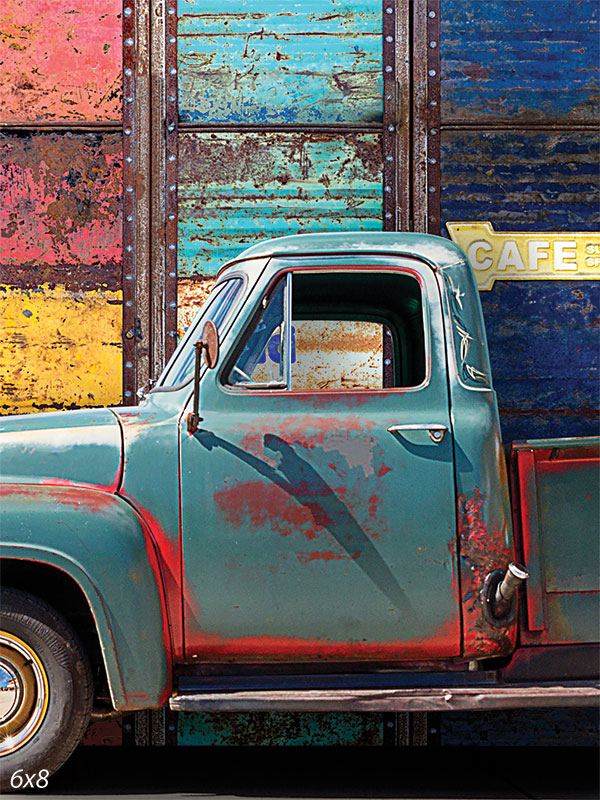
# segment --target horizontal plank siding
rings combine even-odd
[[[382,75],[381,4],[370,0],[322,0],[304,5],[289,5],[278,0],[244,3],[226,0],[216,7],[205,0],[191,0],[180,4],[178,29],[179,109],[181,122],[192,123],[268,124],[299,123],[320,124],[382,122]]]
[[[118,121],[122,118],[121,63],[121,0],[2,0],[0,11],[0,60],[3,76],[0,110],[0,122],[79,121]]]
[[[179,216],[179,276],[214,275],[220,266],[247,246],[262,239],[302,232],[358,230],[382,230],[381,139],[380,134],[299,133],[283,132],[259,133],[222,132],[216,133],[184,133],[180,135]]]
[[[549,0],[447,0],[441,0],[442,118],[444,123],[476,119],[481,123],[507,119],[521,123],[547,121],[592,121],[598,117],[600,82],[600,38],[598,34],[600,7],[595,0],[579,0],[575,2],[553,2]]]

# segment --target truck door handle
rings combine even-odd
[[[387,429],[387,431],[393,434],[398,432],[413,431],[419,431],[424,430],[428,431],[431,440],[436,443],[440,443],[444,438],[448,430],[447,426],[440,424],[421,423],[423,424],[396,424],[390,425]]]

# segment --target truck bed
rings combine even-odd
[[[522,608],[521,645],[535,645],[589,643],[599,641],[600,597],[599,577],[600,487],[600,436],[575,439],[535,440],[513,443],[511,453],[511,477],[516,545],[530,573],[525,589],[526,601]]]

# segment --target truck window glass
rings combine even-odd
[[[159,384],[160,387],[173,387],[184,383],[192,377],[195,355],[193,345],[200,335],[202,326],[208,319],[212,319],[221,335],[223,326],[233,311],[241,294],[244,282],[242,278],[233,278],[216,286],[210,295],[181,341],[176,351],[168,365]]]
[[[294,272],[292,284],[292,329],[289,359],[289,381],[282,385],[293,391],[314,391],[416,387],[424,382],[426,373],[425,340],[421,286],[413,276],[396,272],[344,272]],[[285,365],[281,359],[284,312],[283,283],[279,283],[260,317],[250,329],[226,380],[229,385],[246,388],[280,388],[285,378]]]

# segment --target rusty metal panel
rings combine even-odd
[[[0,120],[6,122],[77,120],[92,121],[121,120],[121,0],[3,0],[0,12],[0,62],[3,74],[3,85]]]
[[[121,137],[116,134],[25,133],[0,135],[0,264],[2,272],[2,312],[4,337],[2,347],[3,413],[116,403],[120,399],[121,381]]]
[[[177,715],[177,744],[183,745],[226,746],[238,745],[269,746],[304,746],[308,745],[337,746],[383,745],[382,713],[317,713],[301,712],[297,713],[273,712],[229,713],[184,712]]]
[[[382,186],[381,135],[376,133],[226,132],[187,132],[180,134],[179,234],[179,272],[182,276],[215,274],[219,267],[246,246],[263,239],[300,232],[360,230],[382,230]]]
[[[496,281],[492,290],[481,293],[495,386],[499,401],[504,440],[595,434],[598,429],[597,407],[599,370],[598,327],[600,316],[600,284],[595,281]],[[490,220],[498,230],[544,231],[595,230],[599,226],[597,161],[600,153],[600,136],[591,132],[494,131],[482,132],[445,130],[442,139],[442,220]]]
[[[233,0],[225,0],[216,8],[205,0],[188,0],[181,8],[178,28],[180,117],[183,122],[248,124],[299,123],[316,124],[382,122],[382,8],[379,0],[349,0],[341,5],[319,3],[291,6],[278,0],[240,3]]]
[[[441,0],[442,76],[442,117],[445,123],[471,119],[492,122],[503,118],[530,124],[546,121],[580,122],[597,120],[600,67],[599,7],[596,0],[551,3],[545,0],[488,0],[483,9],[481,0]]]

